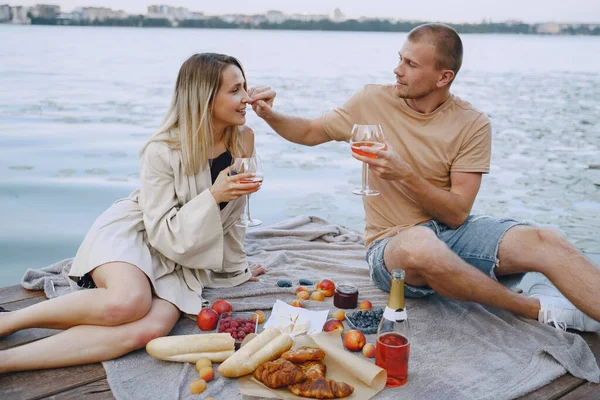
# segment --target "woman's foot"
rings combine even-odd
[[[267,273],[267,269],[263,267],[259,264],[253,264],[249,266],[252,273],[252,278],[250,278],[250,281],[258,281],[260,280],[257,276]]]

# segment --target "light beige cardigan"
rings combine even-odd
[[[69,274],[74,277],[82,276],[100,265],[114,261],[127,262],[140,268],[149,278],[158,297],[168,300],[185,313],[198,314],[203,304],[202,291],[204,287],[227,287],[236,286],[248,280],[251,276],[243,247],[245,229],[234,226],[245,205],[245,196],[229,203],[221,211],[209,189],[212,185],[210,170],[208,166],[195,176],[186,175],[179,151],[170,149],[162,142],[153,142],[148,145],[142,157],[140,179],[142,185],[127,198],[119,200],[97,218],[78,250]]]

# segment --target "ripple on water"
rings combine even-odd
[[[95,175],[108,175],[109,173],[109,171],[105,169],[101,168],[94,168],[90,169],[86,169],[85,172],[86,174]]]
[[[33,169],[34,167],[30,165],[16,165],[15,166],[11,166],[7,167],[11,170],[20,171],[29,171]]]

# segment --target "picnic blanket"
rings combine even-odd
[[[518,397],[543,386],[567,372],[591,382],[600,382],[600,370],[590,349],[581,337],[515,315],[506,311],[471,303],[456,301],[436,295],[421,299],[410,299],[406,301],[412,335],[408,383],[401,388],[384,389],[375,399],[508,399]],[[232,303],[234,311],[268,309],[279,299],[288,302],[295,298],[295,288],[279,288],[274,284],[280,279],[290,279],[296,286],[300,277],[316,281],[327,277],[335,281],[350,280],[358,285],[361,299],[369,299],[375,307],[385,307],[388,294],[376,288],[370,281],[362,235],[316,217],[300,216],[259,230],[249,231],[246,236],[246,248],[250,262],[263,264],[269,271],[262,282],[248,282],[232,289],[205,289],[205,296],[210,302],[224,297]],[[190,399],[189,383],[198,376],[193,365],[185,363],[171,363],[153,359],[143,349],[103,364],[114,396],[118,399]],[[66,276],[70,266],[70,258],[40,270],[28,270],[21,283],[26,289],[43,290],[51,298],[81,289]],[[203,396],[230,400],[241,399],[237,380],[225,378],[216,373]],[[182,317],[170,335],[200,333],[194,320]],[[305,309],[335,309],[329,297],[325,302],[305,301]],[[375,335],[367,335],[367,342],[375,343]]]

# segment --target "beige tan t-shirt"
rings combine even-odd
[[[386,138],[394,150],[421,176],[434,185],[447,191],[451,189],[450,172],[470,172],[489,173],[491,150],[491,125],[487,116],[456,96],[451,95],[444,103],[433,112],[427,114],[416,112],[409,107],[404,99],[398,97],[393,85],[367,85],[352,97],[342,106],[323,115],[325,132],[335,141],[349,141],[353,124],[381,124]],[[364,197],[363,202],[366,216],[365,243],[368,248],[374,241],[392,236],[404,229],[427,221],[432,218],[422,207],[403,192],[400,185],[396,181],[383,180],[370,172],[369,177],[369,186],[382,192],[379,196]]]

